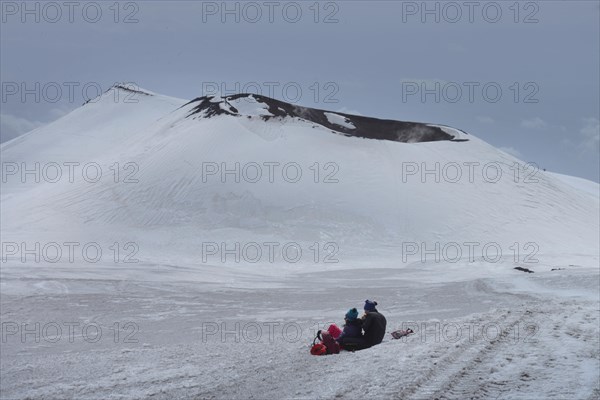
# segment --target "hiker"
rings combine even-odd
[[[344,318],[345,322],[342,333],[337,339],[338,343],[344,348],[350,350],[355,349],[364,345],[364,340],[362,337],[362,320],[358,318],[358,312],[356,308],[352,308],[346,313]]]
[[[362,328],[364,331],[363,337],[368,348],[381,343],[385,334],[387,322],[385,317],[376,309],[377,303],[376,301],[366,300],[365,302],[364,309],[365,313],[362,318]]]

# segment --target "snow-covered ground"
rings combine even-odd
[[[159,95],[141,96],[136,103],[115,102],[115,88],[98,101],[90,103],[54,123],[2,145],[2,256],[0,288],[2,335],[0,398],[219,398],[410,398],[595,399],[600,397],[600,331],[599,206],[597,184],[538,171],[473,136],[444,127],[465,142],[402,143],[343,136],[305,119],[276,117],[265,122],[266,108],[253,102],[236,106],[239,116],[188,117],[195,104]],[[416,333],[400,341],[387,336],[383,344],[363,351],[324,357],[312,357],[308,351],[316,330],[331,322],[340,324],[347,308],[360,307],[366,298],[377,300],[388,321],[388,331],[410,326]],[[22,168],[33,168],[40,162],[40,182]],[[63,176],[53,180],[55,164],[62,165]],[[67,179],[68,164],[74,169],[73,180]],[[232,106],[217,97],[221,110]],[[102,179],[92,179],[99,168]],[[353,125],[351,116],[343,123]]]
[[[599,344],[598,339],[599,313],[597,259],[580,258],[576,266],[570,257],[553,265],[555,272],[548,266],[531,275],[512,269],[511,263],[491,266],[484,263],[456,265],[416,263],[396,268],[374,268],[304,273],[300,271],[285,279],[263,279],[229,288],[202,282],[201,272],[180,271],[178,266],[139,265],[128,273],[139,278],[114,279],[110,268],[94,268],[96,274],[104,273],[104,278],[52,278],[52,270],[35,267],[3,268],[2,322],[26,323],[31,331],[39,322],[39,343],[31,333],[23,339],[21,325],[14,335],[7,335],[2,352],[2,398],[258,398],[443,398],[598,399]],[[364,351],[324,357],[310,356],[308,346],[318,326],[330,321],[340,324],[345,309],[359,305],[366,298],[377,297],[390,328],[411,327],[417,332],[404,340],[385,340],[381,345]],[[63,329],[58,338],[55,324]]]

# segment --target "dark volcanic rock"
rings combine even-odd
[[[208,118],[218,115],[225,115],[240,116],[234,105],[235,101],[252,101],[266,105],[266,109],[272,115],[262,115],[261,119],[268,120],[274,118],[298,118],[318,124],[346,136],[373,139],[394,141],[407,143],[441,141],[465,141],[469,139],[458,139],[454,136],[445,132],[439,127],[421,123],[379,119],[299,106],[256,94],[238,94],[219,98],[211,96],[198,97],[185,105],[196,104],[188,116],[199,114]],[[325,113],[331,113],[345,118],[346,124],[351,124],[354,128],[330,122]]]
[[[515,270],[518,270],[524,272],[530,273],[534,273],[535,272],[531,270],[523,267],[514,267]]]

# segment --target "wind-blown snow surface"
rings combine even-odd
[[[1,302],[2,306],[1,398],[365,398],[597,398],[599,394],[599,199],[554,176],[535,169],[468,134],[446,127],[442,128],[460,142],[444,140],[413,144],[349,136],[308,119],[274,114],[257,99],[211,99],[225,115],[192,112],[197,104],[158,95],[138,96],[136,104],[116,100],[117,88],[63,118],[3,145]],[[365,298],[377,298],[391,330],[411,323],[417,333],[403,341],[386,340],[380,346],[360,352],[319,358],[307,354],[317,323],[338,322],[348,308],[361,305]],[[42,166],[62,165],[63,177],[54,183],[6,173],[4,166],[32,167],[37,161]],[[95,242],[104,253],[97,263],[81,256],[81,246]],[[101,166],[102,178],[96,183],[82,177],[83,165]],[[57,242],[65,254],[55,263],[41,248]],[[280,249],[290,243],[293,252],[303,251],[297,263]],[[230,250],[236,247],[251,249],[237,263]],[[71,262],[64,243],[79,243]],[[75,163],[73,183],[67,177],[65,163]],[[22,249],[33,249],[40,242],[41,261]],[[265,243],[276,243],[272,259]],[[353,116],[339,114],[350,127]],[[513,268],[518,266],[535,272],[526,274]],[[256,246],[264,252],[255,262]]]

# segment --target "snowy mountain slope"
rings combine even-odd
[[[86,160],[113,152],[122,146],[122,141],[138,132],[143,130],[174,109],[185,103],[183,100],[155,94],[146,90],[134,91],[123,86],[115,86],[96,99],[92,100],[65,116],[54,122],[30,132],[2,145],[2,153],[6,160],[15,160],[20,162],[37,161],[41,162],[48,161],[60,162],[78,159]]]
[[[54,123],[1,146],[2,164],[22,170],[3,171],[0,288],[2,335],[0,398],[158,398],[264,399],[347,398],[597,399],[599,395],[598,199],[547,173],[537,171],[469,134],[443,125],[386,122],[319,110],[306,110],[265,98],[245,96],[198,99],[190,103],[145,91],[136,103],[115,102],[115,97],[132,93],[116,87],[94,103],[90,103]],[[347,308],[360,307],[365,298],[375,298],[389,323],[384,343],[360,352],[324,357],[312,357],[307,351],[316,331],[330,322],[340,324]],[[205,242],[227,245],[274,242],[299,246],[306,256],[292,263],[279,251],[256,262],[203,252]],[[100,261],[89,261],[76,252],[74,260],[34,260],[31,248],[62,242],[97,243],[105,253]],[[64,177],[52,183],[51,163],[77,163],[72,182]],[[504,254],[497,260],[486,259],[480,248],[487,243],[497,243]],[[451,251],[436,259],[430,250],[456,243],[464,253],[457,259]],[[417,333],[403,341],[391,341],[389,331],[411,326]],[[20,173],[40,162],[40,182]],[[123,262],[134,242],[136,263]],[[473,258],[468,256],[466,243],[479,242]],[[515,270],[516,265],[535,271],[531,274]],[[9,251],[7,241],[22,251]],[[323,262],[331,254],[337,263]],[[94,166],[83,175],[82,165]],[[99,166],[101,179],[92,179]],[[315,243],[321,252],[314,258]],[[115,242],[121,252],[115,257]]]
[[[598,183],[585,179],[556,173],[552,173],[548,172],[547,174],[571,186],[576,189],[580,190],[589,194],[596,198],[600,198],[600,186]]]
[[[536,243],[540,254],[598,252],[598,201],[536,170],[470,135],[451,128],[407,125],[411,135],[393,134],[411,141],[438,139],[414,144],[349,136],[346,127],[333,132],[334,124],[322,125],[327,116],[266,98],[231,96],[227,98],[201,98],[189,103],[157,95],[141,96],[137,104],[115,103],[110,92],[96,103],[86,105],[58,121],[2,146],[3,161],[26,162],[71,161],[102,164],[102,181],[92,184],[77,175],[75,181],[24,185],[13,175],[3,187],[3,207],[12,211],[4,216],[3,232],[42,237],[45,231],[53,236],[93,231],[96,239],[112,237],[115,231],[126,233],[144,249],[142,256],[149,259],[183,253],[198,261],[200,255],[193,243],[249,240],[252,235],[264,240],[286,240],[307,243],[329,240],[338,243],[340,254],[353,261],[368,249],[380,248],[400,250],[402,242],[433,243],[466,242],[499,243],[506,254],[512,244]],[[370,126],[385,130],[392,122],[344,115],[355,127]],[[121,173],[117,182],[113,171],[116,162]],[[414,131],[426,132],[415,139]],[[124,183],[129,176],[134,183]]]

